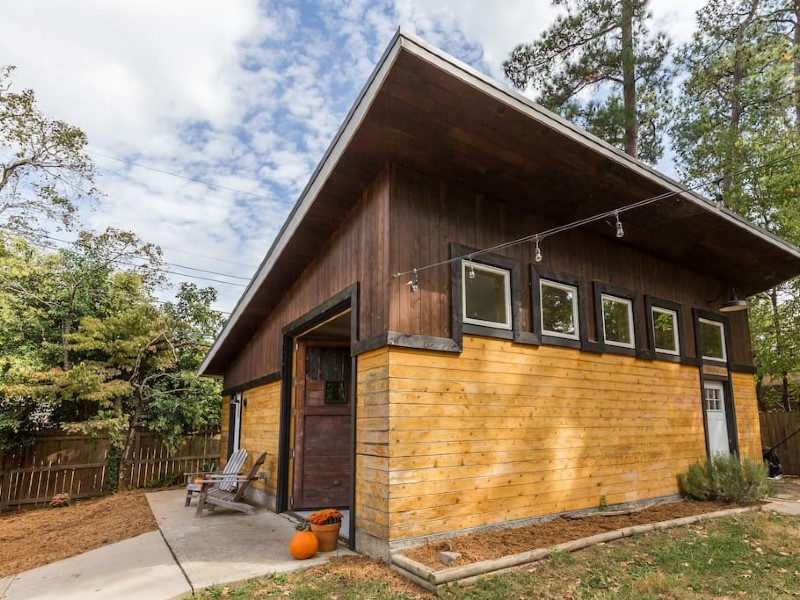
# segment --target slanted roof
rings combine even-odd
[[[399,30],[383,55],[200,368],[201,374],[221,375],[343,219],[365,186],[371,182],[386,164],[394,162],[429,173],[435,173],[529,211],[547,215],[557,223],[567,223],[672,191],[676,196],[624,214],[626,236],[621,242],[736,286],[739,295],[750,295],[800,274],[800,250],[710,202],[671,179],[405,31]],[[586,227],[602,235],[614,235],[610,228],[597,223]]]

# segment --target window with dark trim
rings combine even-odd
[[[462,260],[462,313],[464,323],[486,327],[512,330],[511,309],[511,289],[510,278],[511,274],[509,270],[479,263],[472,261]]]
[[[697,328],[702,359],[724,362],[727,362],[727,356],[725,332],[725,327],[723,322],[700,317],[698,319]]]
[[[603,340],[604,344],[628,348],[635,348],[635,337],[633,327],[633,304],[630,299],[607,294],[601,294],[601,303]]]
[[[583,285],[579,279],[571,275],[546,270],[531,264],[531,310],[534,334],[541,337],[542,343],[577,348],[581,348],[586,337]]]
[[[653,358],[664,360],[685,362],[689,360],[686,354],[685,342],[683,328],[683,309],[681,304],[651,296],[645,294],[644,298],[647,335],[647,346],[652,353]]]
[[[594,281],[595,313],[598,341],[603,344],[605,350],[619,353],[635,355],[637,346],[638,332],[638,323],[636,303],[636,297],[633,292]]]
[[[522,316],[520,262],[514,259],[494,253],[482,253],[477,256],[471,256],[477,249],[450,243],[450,257],[456,259],[451,262],[451,280],[452,338],[460,345],[463,333],[508,339],[519,343],[539,345],[539,338],[530,332],[521,330]]]

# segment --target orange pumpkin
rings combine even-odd
[[[290,554],[297,560],[304,560],[312,557],[317,553],[318,547],[318,541],[315,535],[312,531],[298,530],[290,542],[289,547]]]
[[[203,478],[201,477],[195,477],[194,480],[194,484],[198,485],[202,484]]]

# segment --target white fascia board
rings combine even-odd
[[[219,349],[223,345],[234,326],[279,259],[283,251],[305,217],[362,122],[399,53],[401,48],[402,31],[399,28],[336,134],[266,255],[199,368],[198,373],[203,375]]]

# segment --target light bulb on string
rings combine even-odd
[[[542,262],[543,256],[542,258],[542,253],[540,247],[538,235],[535,240],[535,261],[538,262]]]
[[[419,287],[418,272],[416,268],[413,268],[412,273],[412,279],[406,284],[410,286],[410,291],[413,293],[418,291]]]
[[[475,279],[475,273],[474,268],[472,262],[472,258],[470,255],[469,260],[469,271],[468,275],[469,279]]]
[[[619,214],[615,211],[616,223],[616,237],[621,239],[624,235],[624,231],[623,226],[619,218]]]
[[[717,208],[721,208],[723,205],[723,195],[721,185],[722,179],[718,179],[716,182],[715,203]]]

